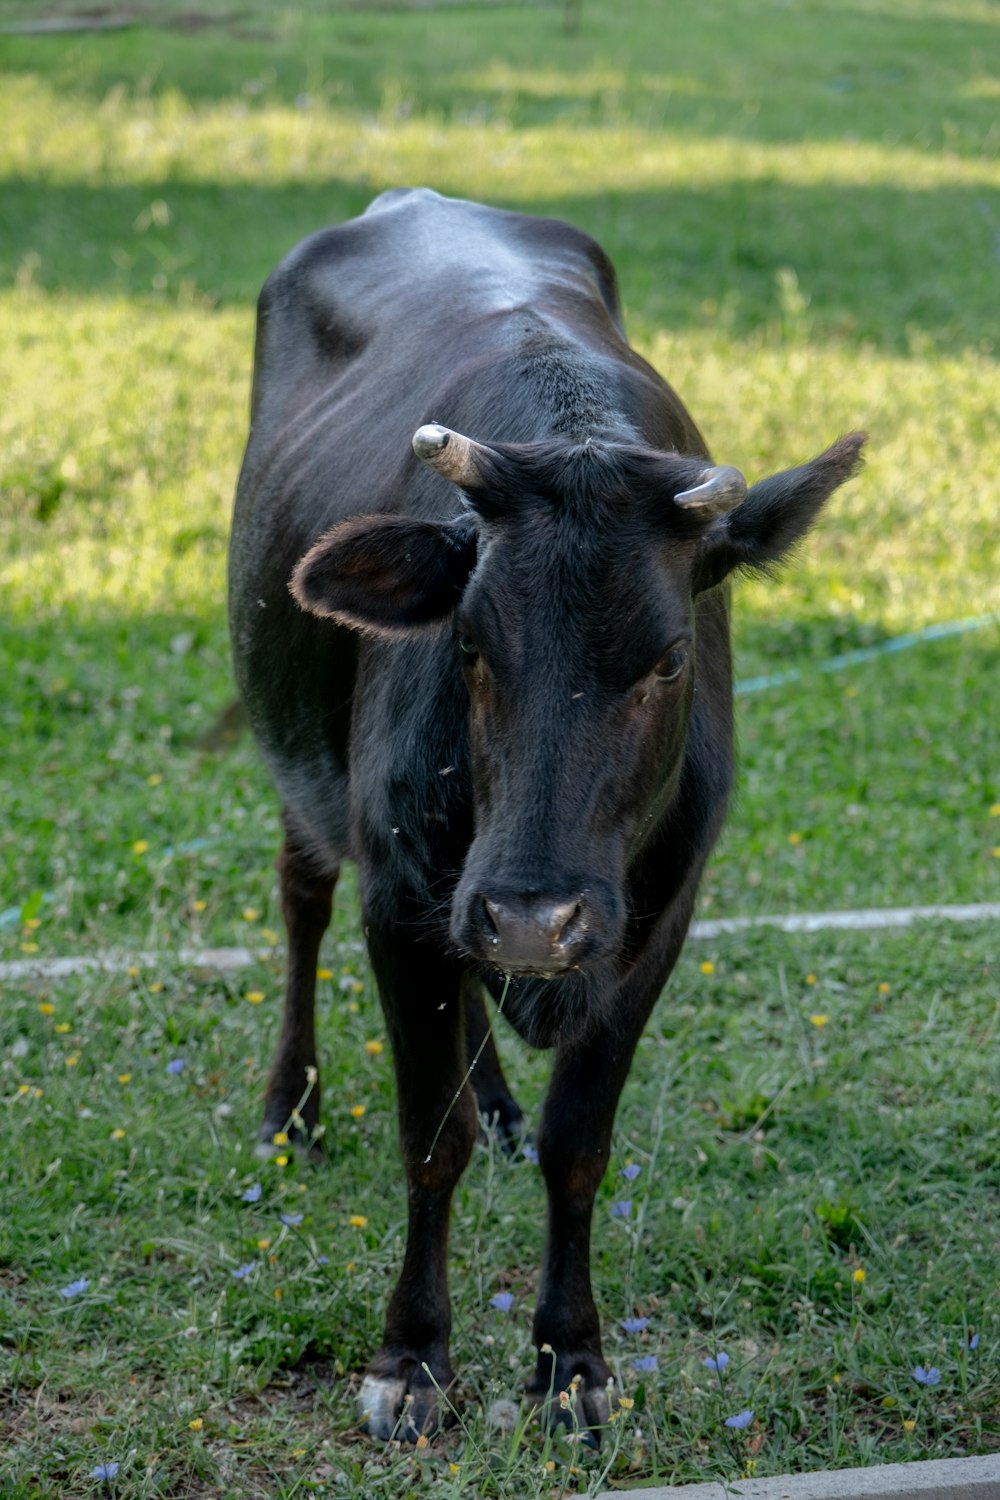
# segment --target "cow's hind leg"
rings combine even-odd
[[[392,1044],[397,1087],[401,1149],[407,1178],[408,1230],[402,1270],[388,1306],[382,1346],[369,1365],[358,1398],[358,1414],[373,1436],[413,1441],[447,1421],[447,1395],[455,1380],[448,1353],[451,1321],[446,1262],[452,1192],[471,1155],[477,1132],[477,1114],[472,1089],[464,1086],[466,1055],[459,972],[425,944],[369,926],[369,947]]]
[[[286,1130],[294,1138],[315,1143],[319,1114],[320,1096],[315,1035],[315,996],[319,948],[331,917],[333,893],[338,871],[319,874],[286,822],[286,840],[277,862],[283,912],[288,938],[287,982],[281,1031],[269,1078],[258,1148],[260,1154],[271,1154],[275,1134]],[[302,1124],[293,1126],[292,1117],[298,1109]]]
[[[466,1047],[469,1065],[475,1062],[472,1078],[479,1115],[489,1129],[494,1131],[506,1151],[513,1152],[523,1137],[523,1120],[522,1111],[511,1093],[502,1068],[488,1019],[481,984],[474,975],[467,973],[462,978],[462,997],[465,1021]]]

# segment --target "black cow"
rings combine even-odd
[[[599,247],[575,227],[415,191],[383,193],[362,217],[309,237],[270,276],[260,296],[251,430],[237,495],[231,547],[231,628],[239,692],[283,802],[286,836],[278,867],[289,946],[287,998],[260,1139],[286,1127],[315,1062],[314,997],[317,956],[341,859],[357,861],[366,938],[392,1043],[409,1207],[408,1244],[379,1349],[363,1382],[359,1406],[372,1434],[414,1437],[440,1421],[438,1389],[452,1386],[446,1260],[450,1196],[473,1148],[479,1112],[516,1134],[520,1114],[502,1076],[484,1013],[483,986],[524,1040],[556,1054],[536,1144],[548,1194],[548,1235],[533,1324],[538,1364],[527,1391],[538,1401],[578,1380],[577,1415],[584,1429],[602,1425],[613,1399],[589,1277],[592,1204],[608,1163],[614,1113],[638,1038],[684,942],[702,869],[723,821],[732,774],[732,707],[727,578],[734,569],[767,569],[797,543],[831,492],[857,470],[863,436],[846,436],[814,460],[748,487],[737,469],[713,467],[701,434],[676,395],[626,341],[613,268]],[[304,1110],[307,1132],[319,1118],[315,1088]],[[480,1047],[473,1094],[462,1079]]]

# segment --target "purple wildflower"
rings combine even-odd
[[[647,1328],[650,1321],[648,1317],[629,1317],[620,1321],[620,1325],[626,1333],[631,1334],[639,1333],[643,1331]]]
[[[177,1075],[184,1071],[186,1064],[185,1059],[178,1057],[170,1060],[166,1066],[166,1070],[168,1074]]]
[[[630,1217],[633,1205],[631,1200],[619,1200],[612,1204],[611,1209],[611,1216],[613,1217],[626,1219]]]
[[[633,1360],[633,1366],[638,1372],[649,1373],[657,1370],[657,1359],[655,1355],[645,1355],[637,1358]]]
[[[629,1163],[621,1169],[621,1175],[629,1182],[633,1182],[640,1175],[641,1169],[641,1165],[634,1163]]]
[[[255,1203],[259,1201],[262,1191],[260,1183],[254,1183],[246,1188],[242,1195],[242,1201],[250,1203]]]
[[[936,1386],[940,1381],[941,1377],[940,1370],[936,1367],[927,1365],[922,1367],[918,1366],[913,1369],[913,1377],[919,1384],[930,1386]]]
[[[316,1257],[316,1263],[319,1265],[325,1265],[329,1264],[329,1257],[324,1255],[320,1255]]]
[[[497,1294],[490,1299],[490,1305],[499,1311],[505,1313],[510,1311],[513,1303],[513,1296],[508,1290]]]
[[[729,1428],[741,1430],[747,1427],[754,1418],[754,1411],[751,1409],[746,1409],[725,1419],[724,1425]]]
[[[730,1357],[725,1351],[721,1351],[715,1356],[707,1356],[702,1362],[705,1367],[716,1373],[722,1373],[726,1368],[730,1361]]]
[[[977,1349],[979,1345],[979,1334],[976,1332],[971,1332],[968,1339],[967,1347],[971,1352]]]
[[[99,1480],[108,1480],[114,1478],[119,1471],[120,1465],[118,1461],[111,1461],[97,1465],[90,1473],[91,1478]]]
[[[522,1157],[535,1165],[539,1165],[539,1158],[537,1149],[532,1143],[528,1142],[521,1147]]]
[[[288,1227],[295,1227],[302,1223],[304,1216],[302,1213],[282,1213],[280,1216],[281,1223]]]
[[[81,1277],[60,1290],[60,1295],[65,1299],[69,1299],[87,1291],[90,1285],[89,1279],[85,1277]]]
[[[233,1279],[240,1280],[245,1278],[251,1274],[256,1268],[256,1262],[245,1263],[234,1269],[230,1273]]]

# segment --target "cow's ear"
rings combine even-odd
[[[450,616],[476,563],[476,518],[467,515],[452,523],[437,523],[379,514],[348,519],[319,540],[298,563],[289,582],[292,594],[304,610],[357,630],[382,637],[400,637],[440,625]]]
[[[712,587],[736,569],[767,572],[786,557],[803,538],[831,493],[859,470],[866,434],[854,433],[844,437],[806,464],[778,473],[751,486],[744,500],[735,508],[716,518],[705,532],[695,568],[695,580],[697,589]]]

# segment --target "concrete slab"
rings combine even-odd
[[[596,1500],[1000,1500],[1000,1454],[960,1459],[886,1465],[809,1474],[699,1484],[677,1487],[622,1490],[602,1494]]]

